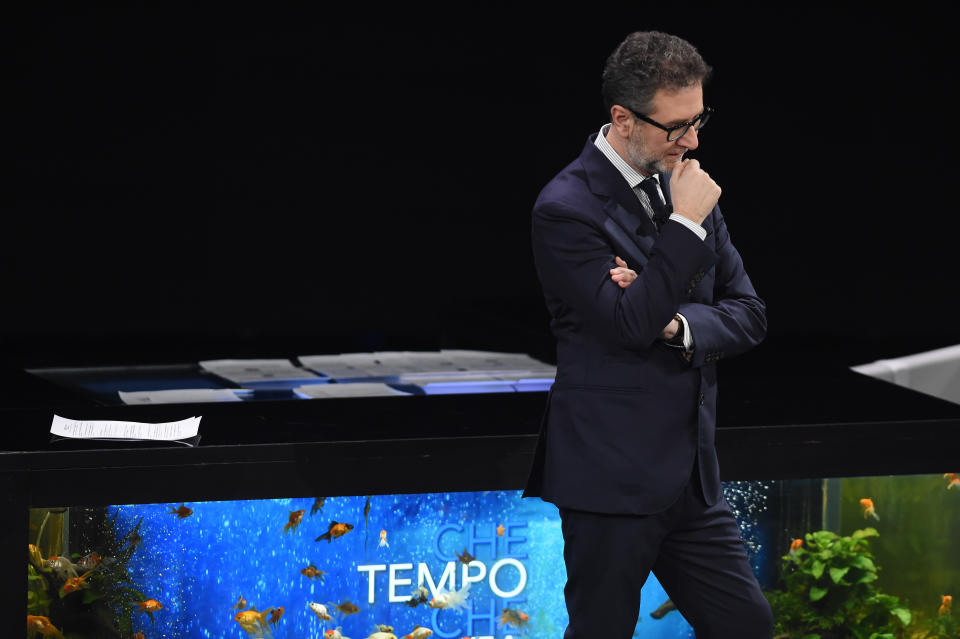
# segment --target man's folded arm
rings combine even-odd
[[[624,290],[610,279],[610,269],[616,266],[614,259],[615,249],[603,233],[574,210],[560,203],[539,203],[533,214],[532,239],[535,264],[545,292],[567,304],[596,334],[612,336],[624,349],[641,350],[649,348],[659,337],[687,296],[688,283],[693,274],[710,268],[718,257],[697,236],[679,224],[666,224],[647,262],[631,285]]]

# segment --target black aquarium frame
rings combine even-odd
[[[29,508],[350,495],[522,489],[528,473],[547,392],[485,394],[141,406],[102,406],[78,399],[49,406],[2,410],[0,417],[8,442],[0,456],[4,525],[0,529],[0,549],[5,557],[22,557],[27,543]],[[722,379],[719,411],[722,423],[716,438],[723,480],[765,480],[939,473],[960,470],[960,406],[841,369],[827,373],[803,371]],[[75,419],[117,419],[158,423],[202,415],[199,445],[192,447],[174,443],[53,440],[48,432],[53,414]],[[0,608],[0,627],[23,627],[26,583],[20,570],[7,570],[0,579],[3,601],[21,603]]]

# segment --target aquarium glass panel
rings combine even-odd
[[[66,637],[175,638],[269,637],[379,639],[411,637],[550,639],[562,636],[565,626],[563,545],[557,508],[538,499],[522,499],[519,490],[342,496],[33,509],[30,518],[27,594],[34,636],[57,636],[45,623]],[[724,483],[725,496],[737,519],[751,564],[774,609],[778,633],[789,636],[868,637],[874,632],[895,637],[955,637],[950,596],[960,580],[960,560],[954,530],[960,521],[960,482],[938,475]],[[652,574],[645,584],[635,636],[666,639],[692,638],[693,632]],[[832,623],[834,634],[818,632]]]

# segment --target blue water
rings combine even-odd
[[[343,637],[366,639],[379,623],[393,626],[396,637],[403,637],[417,625],[433,629],[436,638],[557,639],[568,622],[562,592],[565,581],[559,516],[556,507],[536,499],[521,499],[519,490],[408,495],[373,495],[367,520],[363,519],[366,496],[327,497],[322,510],[311,516],[312,498],[187,503],[194,513],[181,520],[169,511],[181,504],[147,504],[111,507],[111,514],[118,509],[117,532],[121,537],[143,516],[140,531],[143,541],[127,565],[138,588],[164,606],[151,620],[144,612],[135,616],[134,629],[149,638],[250,638],[234,619],[240,596],[259,611],[284,606],[284,615],[265,637],[311,639],[322,637],[325,630],[340,627]],[[692,638],[691,628],[677,611],[655,621],[648,615],[668,598],[652,574],[643,589],[640,619],[635,636],[656,639]],[[465,579],[471,583],[465,609],[438,610],[404,603],[422,582],[434,592],[464,588]],[[525,612],[531,620],[522,629],[498,623],[504,607]],[[315,541],[334,521],[352,524],[354,529],[331,541]],[[336,615],[334,620],[323,622],[308,608],[311,601],[325,605]],[[284,534],[291,510],[306,510],[298,527]],[[310,564],[326,572],[323,581],[310,579],[299,572]],[[360,610],[346,616],[333,607],[348,601]],[[466,567],[455,555],[465,550],[477,560]],[[388,546],[379,546],[380,531],[385,529]]]

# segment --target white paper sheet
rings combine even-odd
[[[295,388],[294,392],[313,399],[344,397],[402,396],[411,394],[393,388],[383,383],[371,383],[359,382],[357,383],[346,383],[311,385],[307,385]]]
[[[279,380],[294,380],[315,378],[320,377],[308,370],[296,366],[288,359],[222,359],[199,361],[200,366],[206,370],[240,385],[247,383],[267,382]]]
[[[169,389],[167,390],[141,391],[117,391],[122,402],[129,405],[144,404],[189,403],[224,402],[243,401],[238,394],[249,394],[253,391],[242,389]]]
[[[180,441],[190,439],[198,435],[200,417],[198,416],[174,422],[156,423],[157,424],[137,422],[102,420],[73,420],[54,415],[51,427],[51,434],[67,438],[86,439],[105,439],[130,441],[137,440]]]

